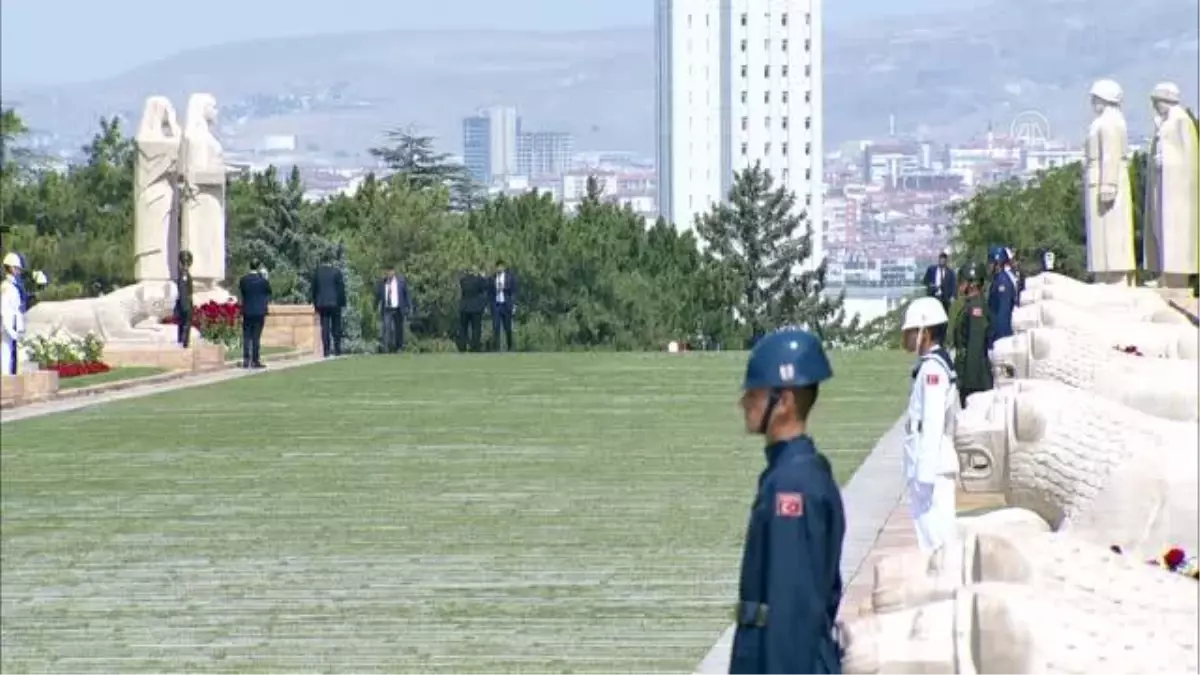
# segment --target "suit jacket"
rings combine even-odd
[[[272,294],[272,290],[268,280],[256,271],[245,274],[239,281],[239,291],[242,302],[242,312],[244,317],[255,318],[265,317],[268,313],[268,308]]]
[[[489,301],[490,289],[490,282],[486,277],[473,273],[468,273],[460,276],[460,311],[470,313],[483,313]]]
[[[505,270],[506,279],[504,304],[515,306],[519,286],[517,276],[510,270]],[[489,294],[492,304],[498,303],[498,274],[494,274],[489,277]]]
[[[397,273],[396,277],[398,301],[398,309],[403,314],[411,314],[412,308],[411,299],[405,276]],[[380,280],[376,285],[375,292],[375,297],[376,307],[381,313],[386,308],[386,291],[389,280],[385,278]]]
[[[314,272],[310,290],[311,302],[316,309],[339,309],[346,306],[346,298],[344,277],[340,269],[327,265],[319,265]]]
[[[177,298],[175,306],[175,313],[180,314],[193,311],[193,278],[189,271],[183,270],[179,274],[176,280],[177,292]]]
[[[956,276],[953,270],[946,268],[943,273],[940,287],[936,282],[938,265],[931,265],[926,270],[923,283],[929,296],[936,297],[944,302],[950,302],[954,300],[957,294],[957,289]]]

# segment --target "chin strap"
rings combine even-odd
[[[781,397],[781,392],[777,389],[773,389],[770,393],[759,428],[758,433],[766,435],[771,418],[775,409],[779,402]]]

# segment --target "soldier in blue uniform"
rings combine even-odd
[[[1018,292],[1016,281],[1010,271],[1004,267],[1008,257],[1003,247],[993,247],[988,256],[993,268],[993,274],[988,294],[988,307],[991,317],[991,330],[988,343],[989,352],[997,339],[1012,336],[1012,313],[1017,304]]]
[[[818,394],[818,384],[832,377],[832,370],[818,338],[806,331],[788,328],[762,337],[749,356],[741,401],[747,432],[765,435],[767,467],[760,476],[758,491],[752,506],[743,555],[735,620],[737,625],[731,654],[730,673],[841,673],[841,654],[833,631],[842,594],[840,562],[845,526],[843,503],[828,460],[816,448],[807,431],[807,421]]]

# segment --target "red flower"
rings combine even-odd
[[[101,362],[89,362],[87,363],[56,363],[48,364],[48,369],[56,371],[60,378],[68,378],[107,372],[111,370],[110,366]]]
[[[1168,568],[1173,570],[1185,561],[1186,557],[1185,552],[1178,548],[1171,548],[1163,555],[1163,561]]]

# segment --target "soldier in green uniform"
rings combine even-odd
[[[975,263],[968,263],[959,270],[958,278],[961,285],[961,294],[965,299],[955,327],[953,342],[956,353],[955,369],[957,373],[961,405],[965,408],[968,396],[973,393],[989,390],[993,387],[992,369],[988,357],[988,346],[991,341],[991,317],[982,292],[985,276],[983,269]]]

